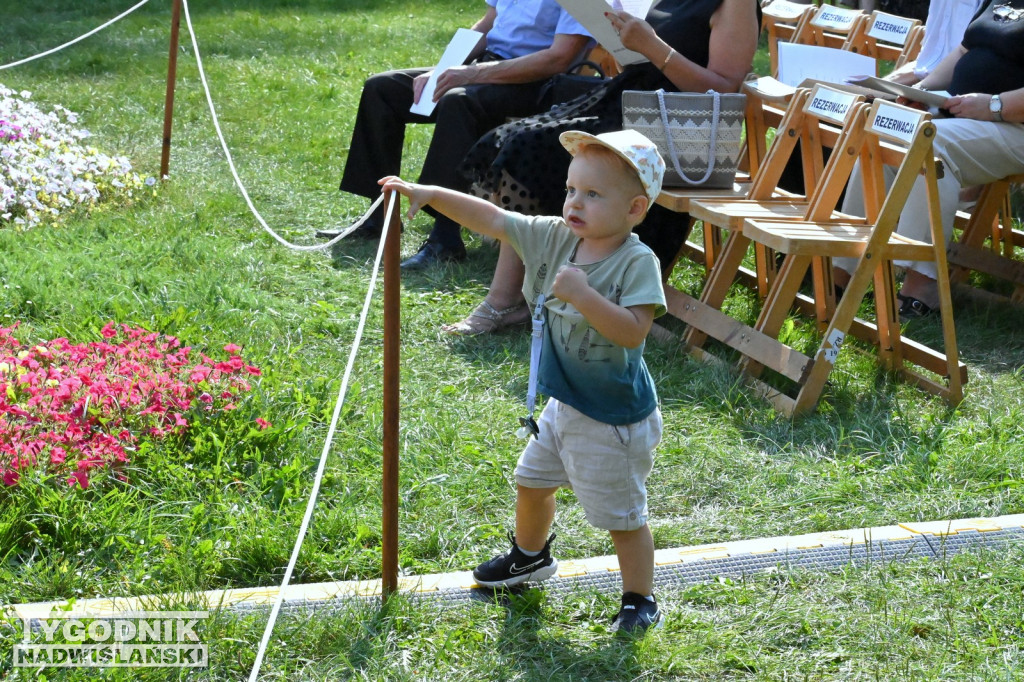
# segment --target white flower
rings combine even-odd
[[[3,123],[0,151],[0,229],[6,223],[21,227],[32,227],[45,216],[57,216],[61,209],[79,204],[89,205],[112,196],[131,197],[133,188],[141,186],[141,181],[126,157],[106,155],[93,146],[83,146],[81,142],[92,135],[89,131],[75,127],[78,115],[60,106],[54,106],[50,112],[44,112],[34,103],[29,101],[31,93],[27,91],[16,93],[0,84],[0,119]]]

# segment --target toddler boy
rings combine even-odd
[[[612,628],[622,634],[641,633],[663,621],[653,593],[654,544],[647,520],[646,480],[652,468],[653,450],[660,441],[662,425],[654,384],[641,354],[654,318],[666,311],[657,256],[630,231],[641,222],[660,191],[665,164],[652,142],[638,132],[628,130],[597,135],[576,131],[563,132],[559,140],[574,157],[569,167],[563,217],[534,217],[508,212],[486,201],[439,187],[416,185],[392,176],[381,180],[381,184],[410,198],[409,218],[427,204],[469,229],[510,243],[527,265],[523,293],[530,302],[543,295],[544,336],[538,375],[539,390],[550,397],[539,419],[539,434],[526,445],[515,470],[517,484],[516,523],[510,551],[478,566],[473,575],[479,585],[494,587],[546,580],[557,572],[557,561],[550,552],[557,489],[571,486],[593,526],[610,531],[620,566],[624,594]]]

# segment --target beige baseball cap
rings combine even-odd
[[[574,156],[584,147],[590,145],[599,145],[610,149],[627,162],[637,173],[644,190],[652,204],[660,194],[665,168],[665,164],[656,146],[649,138],[634,130],[623,130],[595,135],[581,131],[566,131],[560,134],[559,139],[562,145]]]

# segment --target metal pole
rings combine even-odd
[[[390,223],[386,227],[386,241],[383,259],[384,282],[383,397],[383,437],[382,441],[383,461],[382,485],[383,489],[382,520],[382,593],[385,600],[398,589],[398,491],[399,469],[398,442],[399,426],[400,302],[400,235],[401,231],[400,196],[393,192],[384,198],[386,207],[394,197],[395,203]]]
[[[179,36],[181,0],[172,0],[172,16],[170,45],[165,103],[165,111],[160,171],[161,180],[168,178],[173,113],[174,95],[176,76],[177,56],[179,44]]]

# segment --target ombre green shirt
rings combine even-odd
[[[571,265],[586,273],[589,285],[619,306],[655,305],[655,317],[665,314],[666,304],[658,260],[654,253],[632,233],[613,254],[598,262],[582,265],[573,262],[579,240],[559,217],[532,217],[513,213],[505,220],[508,240],[527,266],[523,292],[532,309],[540,292],[546,295],[543,346],[537,385],[541,392],[571,406],[595,420],[612,425],[626,425],[642,420],[657,408],[657,396],[654,384],[643,357],[644,343],[636,348],[627,348],[613,343],[597,332],[571,304],[549,296],[554,276],[563,265]]]

